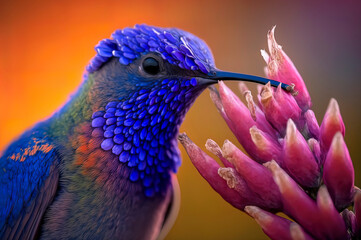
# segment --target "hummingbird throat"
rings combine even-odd
[[[151,87],[140,89],[131,94],[126,98],[119,99],[119,101],[113,101],[108,103],[103,111],[94,112],[92,118],[92,123],[93,133],[101,134],[103,138],[101,145],[102,150],[110,152],[118,157],[120,164],[126,165],[130,170],[129,180],[133,182],[142,184],[146,196],[151,197],[159,193],[164,193],[169,185],[171,172],[176,172],[181,163],[180,154],[178,149],[177,136],[180,124],[181,124],[186,113],[196,98],[201,92],[196,79],[165,79],[161,82],[157,82]]]

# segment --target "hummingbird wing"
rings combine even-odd
[[[42,218],[47,208],[54,198],[58,184],[59,172],[56,164],[60,158],[52,144],[42,138],[38,138],[31,136],[29,137],[21,138],[12,144],[0,158],[0,239],[33,239],[36,234]]]
[[[180,206],[180,200],[181,200],[179,183],[178,182],[176,174],[172,174],[172,182],[171,180],[173,190],[172,199],[169,204],[167,212],[164,219],[163,225],[161,229],[158,237],[157,240],[161,240],[165,239],[165,238],[173,226],[175,222],[179,212]]]

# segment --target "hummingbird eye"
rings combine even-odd
[[[147,73],[151,75],[155,75],[159,73],[160,71],[160,64],[158,60],[152,57],[149,57],[145,58],[142,64],[143,70]]]

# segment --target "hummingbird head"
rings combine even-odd
[[[277,82],[253,76],[221,71],[216,69],[211,52],[205,42],[190,33],[174,28],[162,28],[143,25],[137,25],[133,28],[127,28],[115,31],[112,35],[112,39],[103,39],[94,49],[98,52],[87,67],[87,77],[96,87],[96,95],[100,96],[98,103],[92,118],[92,129],[103,137],[100,147],[105,151],[111,152],[118,157],[120,162],[129,168],[129,180],[143,184],[145,196],[152,196],[159,192],[163,192],[169,184],[170,173],[176,171],[180,164],[180,158],[176,138],[179,127],[187,111],[202,91],[208,86],[222,80],[230,79],[252,81],[277,85]]]

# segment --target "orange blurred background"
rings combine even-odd
[[[177,27],[191,32],[205,40],[213,51],[218,68],[226,70],[263,76],[264,63],[259,53],[260,49],[266,48],[266,32],[277,23],[276,37],[279,43],[292,59],[306,82],[313,100],[315,114],[321,120],[330,98],[334,97],[338,100],[346,126],[346,140],[355,168],[357,185],[361,186],[361,149],[360,145],[361,121],[361,5],[359,0],[333,1],[214,1],[120,1],[113,0],[91,1],[47,1],[43,0],[25,1],[0,1],[0,152],[14,138],[36,122],[49,116],[64,103],[81,82],[83,70],[95,52],[93,48],[99,40],[109,36],[115,29],[142,23],[166,27]],[[182,193],[182,204],[178,219],[167,239],[266,239],[258,225],[245,214],[233,208],[222,200],[197,173],[182,148],[183,164],[178,174]],[[226,139],[237,142],[210,101],[209,94],[206,90],[196,102],[186,118],[180,130],[186,132],[199,145],[203,147],[207,138],[212,138],[220,144]],[[236,91],[236,84],[232,83],[228,85]]]

